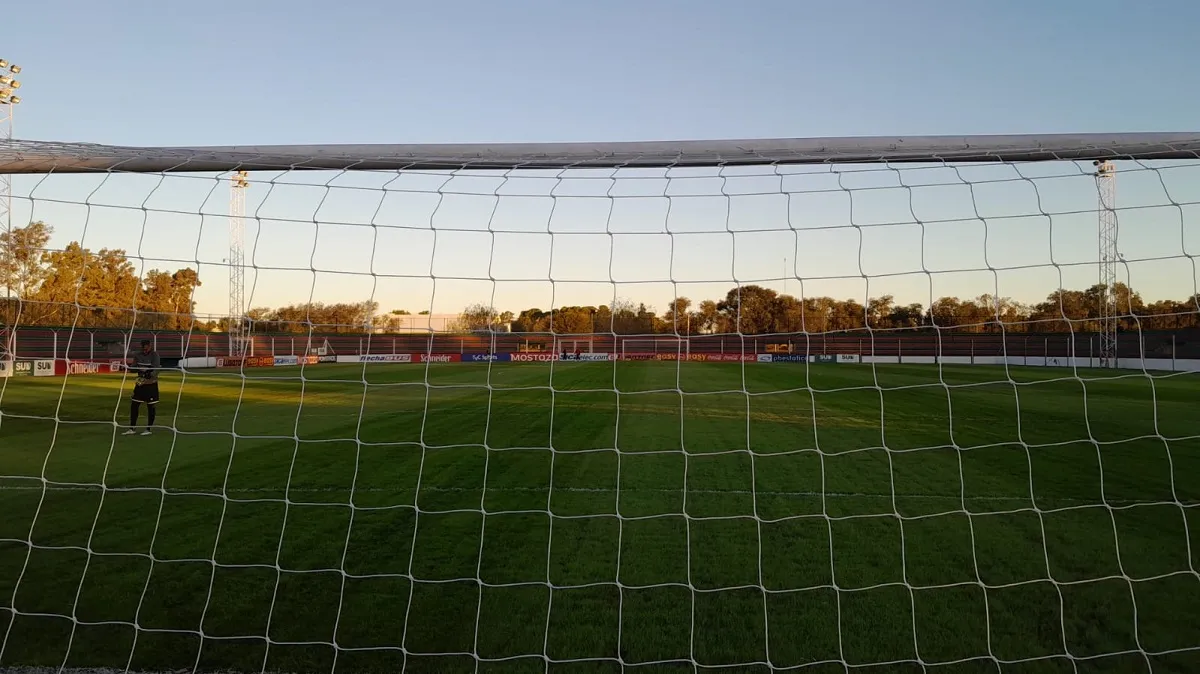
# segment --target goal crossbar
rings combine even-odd
[[[0,142],[0,174],[79,173],[116,170],[135,173],[288,170],[480,170],[602,168],[656,168],[782,164],[863,163],[975,163],[1079,160],[1175,160],[1200,158],[1200,132],[1145,133],[812,138],[575,143],[292,145],[183,147],[138,147],[44,141],[18,140]]]

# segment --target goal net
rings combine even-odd
[[[21,141],[0,145],[0,173],[13,174],[13,227],[0,241],[9,350],[0,378],[0,666],[5,671],[441,672],[804,671],[1200,671],[1200,580],[1193,542],[1200,498],[1200,134],[722,141],[613,144],[141,148]],[[146,339],[161,362],[154,402],[123,363]],[[129,344],[118,358],[96,344]]]

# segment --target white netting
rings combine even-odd
[[[1190,532],[1200,501],[1200,426],[1194,411],[1200,368],[1200,155],[1197,135],[732,142],[595,146],[132,149],[22,142],[0,149],[0,170],[14,171],[16,223],[0,251],[12,291],[3,324],[16,358],[0,363],[0,667],[176,671],[665,671],[955,667],[1188,672],[1200,665],[1200,585]],[[245,195],[246,349],[229,353],[229,176],[250,170]],[[125,437],[135,375],[119,366],[146,339],[162,359],[161,401],[151,436]],[[1094,159],[1114,159],[1117,201],[1102,202]],[[1105,203],[1117,214],[1116,250],[1096,248]]]

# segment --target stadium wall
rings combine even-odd
[[[1078,358],[1098,357],[1100,340],[1094,333],[1040,334],[959,333],[924,329],[916,330],[755,336],[704,335],[681,339],[666,335],[624,336],[602,335],[537,335],[506,334],[484,335],[415,334],[399,335],[254,335],[251,352],[255,356],[304,355],[310,347],[327,344],[335,354],[446,353],[462,354],[548,352],[564,349],[592,353],[640,352],[701,354],[766,353],[781,348],[793,353],[826,354],[861,354],[872,357],[894,357],[909,362],[916,357],[979,357],[984,356]],[[124,347],[150,338],[162,358],[222,357],[230,354],[226,334],[29,327],[15,329],[17,357],[23,358],[99,359],[122,356],[128,350]],[[1163,332],[1135,332],[1118,334],[1118,356],[1122,358],[1200,359],[1200,329]]]
[[[729,363],[807,363],[824,364],[1001,365],[1031,367],[1092,368],[1101,366],[1098,358],[1027,356],[914,356],[910,357],[849,354],[780,354],[696,353],[685,355],[666,353],[628,352],[624,353],[592,353],[570,354],[564,360],[590,362],[635,361]],[[248,368],[315,366],[327,363],[434,364],[504,362],[556,362],[564,359],[559,353],[520,353],[467,354],[447,353],[399,353],[385,354],[252,356],[248,357],[204,356],[163,359],[163,366],[171,369]],[[0,377],[117,374],[122,373],[124,361],[120,359],[34,359],[20,358],[13,361],[0,361]],[[1119,358],[1116,368],[1139,371],[1200,372],[1200,359],[1158,358]]]

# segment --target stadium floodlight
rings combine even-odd
[[[21,82],[11,76],[21,72],[21,67],[15,64],[10,64],[6,59],[0,59],[0,71],[7,67],[7,73],[0,74],[0,105],[14,105],[19,103],[21,99],[15,95],[15,90],[21,88]],[[12,119],[11,110],[9,113],[4,115],[0,124],[3,124],[6,138],[11,137],[11,129]]]
[[[22,71],[20,67],[0,58],[0,141],[7,143],[11,142],[13,135],[14,106],[20,103],[22,99],[14,93],[22,84],[12,76]],[[0,367],[13,362],[12,358],[15,351],[15,334],[13,330],[16,323],[15,319],[19,312],[15,303],[11,301],[13,290],[11,283],[12,276],[7,274],[3,296],[4,306],[0,313]],[[12,187],[12,176],[6,173],[0,173],[0,226],[6,234],[11,233],[13,228]]]
[[[27,352],[57,354],[26,374],[84,376],[111,363],[88,350],[102,338],[125,344],[152,337],[165,363],[158,439],[122,439],[121,383],[70,386],[14,377],[0,385],[4,437],[20,438],[21,452],[0,451],[0,486],[15,515],[3,523],[7,575],[0,599],[0,663],[43,666],[47,629],[72,667],[124,661],[128,671],[182,670],[173,644],[194,642],[191,671],[244,662],[236,671],[625,671],[961,670],[1106,668],[1117,671],[1197,670],[1200,633],[1182,618],[1200,606],[1193,516],[1200,511],[1200,344],[1173,350],[1170,330],[1200,328],[1190,233],[1200,228],[1200,132],[1139,134],[733,140],[627,143],[166,147],[124,147],[18,140],[0,146],[0,172],[35,175],[22,201],[49,225],[125,250],[132,267],[185,266],[119,295],[129,272],[47,273]],[[1100,368],[1095,249],[1093,160],[1111,161],[1131,198],[1104,202],[1122,221],[1124,288],[1114,311],[1117,376]],[[371,312],[418,306],[434,315],[469,305],[514,313],[524,334],[433,332],[380,334],[369,328]],[[249,229],[246,250],[197,243],[225,238],[214,197],[232,175],[230,222]],[[245,272],[246,301],[222,302],[222,259]],[[650,311],[691,299],[698,333]],[[256,321],[244,351],[223,333],[231,316]],[[90,629],[115,625],[134,637],[111,647]],[[167,284],[187,278],[210,286],[203,297]],[[247,209],[245,170],[264,188]],[[132,588],[127,601],[105,602],[109,587]]]

